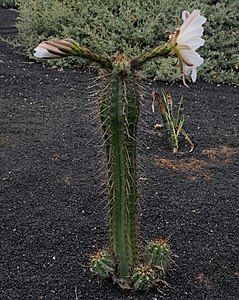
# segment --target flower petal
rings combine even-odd
[[[183,11],[182,14],[182,18],[184,21],[185,23],[186,19],[190,16],[190,13],[187,11]]]
[[[202,36],[204,30],[202,26],[195,28],[186,28],[188,29],[184,31],[180,30],[180,34],[179,32],[177,39],[177,42],[181,44],[185,43],[186,40],[197,38]]]
[[[192,69],[193,68],[188,66],[184,64],[183,65],[183,74],[186,76],[188,76],[190,73]]]
[[[199,10],[195,10],[185,19],[184,23],[180,26],[181,31],[187,31],[188,28],[196,28],[201,26],[206,22],[206,18],[200,15],[200,11]]]
[[[192,72],[191,77],[193,84],[196,80],[197,74],[197,69],[196,68],[192,68]]]
[[[201,39],[203,38],[197,37],[195,38],[194,38],[186,40],[185,41],[183,44],[187,46],[193,50],[197,50],[197,49],[205,44],[205,40]],[[181,45],[181,43],[177,43],[180,45]]]
[[[195,82],[197,75],[197,67],[201,65],[204,61],[200,55],[195,52],[200,47],[204,45],[205,41],[201,37],[204,30],[202,26],[205,22],[206,18],[200,15],[200,10],[194,10],[191,14],[187,11],[183,11],[182,16],[184,23],[178,28],[177,28],[175,32],[171,38],[171,42],[173,46],[172,53],[177,55],[179,60],[180,69],[183,74],[183,83],[187,86],[185,79],[185,77],[191,74],[192,81]]]
[[[196,80],[197,75],[197,71],[196,67],[190,67],[186,65],[183,65],[183,72],[184,76],[189,76],[192,71],[191,77],[193,82],[197,81]]]
[[[188,65],[197,66],[197,67],[201,65],[204,61],[204,60],[199,54],[192,50],[185,47],[182,47],[178,46],[178,50],[183,61],[185,61]]]
[[[187,76],[191,73],[191,78],[194,83],[196,81],[197,73],[197,67],[201,65],[202,64],[204,60],[194,51],[189,52],[189,51],[182,51],[184,52],[180,52],[182,61],[183,61],[183,74]],[[191,65],[184,63],[184,60],[191,63]]]

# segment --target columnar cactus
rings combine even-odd
[[[139,93],[135,85],[135,73],[131,70],[129,61],[123,57],[119,56],[112,62],[113,70],[108,71],[103,80],[104,85],[101,93],[100,102],[100,118],[104,134],[107,160],[108,185],[109,203],[109,220],[110,242],[113,254],[118,263],[119,273],[120,277],[124,278],[130,276],[130,270],[135,266],[137,261],[136,228],[136,207],[138,198],[137,185],[136,162],[136,138],[137,124],[139,109]]]
[[[109,224],[110,254],[105,251],[98,252],[92,259],[91,266],[93,271],[101,277],[106,278],[112,275],[122,288],[147,289],[155,284],[159,279],[157,272],[160,268],[160,280],[164,276],[169,264],[171,253],[166,243],[149,245],[146,251],[146,261],[142,263],[139,258],[139,251],[137,243],[137,205],[138,199],[136,149],[137,127],[140,104],[140,95],[137,71],[148,60],[162,56],[166,57],[171,54],[180,54],[181,67],[183,63],[188,65],[187,74],[190,67],[194,74],[196,69],[192,61],[186,62],[184,55],[177,46],[177,40],[180,36],[180,27],[175,34],[172,34],[168,41],[150,51],[131,60],[121,54],[111,59],[83,47],[73,39],[67,39],[47,41],[42,42],[35,50],[35,56],[42,58],[56,58],[75,55],[97,62],[100,66],[101,78],[101,89],[99,95],[99,111],[102,130],[105,143],[105,149],[107,161],[108,189]],[[200,24],[204,22],[197,10],[196,19],[201,19]],[[190,53],[189,60],[193,57],[195,46]],[[190,23],[190,14],[187,13],[186,21]],[[195,32],[194,36],[198,34],[196,23]],[[186,71],[182,67],[182,72]],[[181,36],[181,45],[183,40]]]

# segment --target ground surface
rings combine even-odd
[[[45,67],[18,54],[7,44],[0,40],[0,201],[1,218],[0,253],[0,300],[38,300],[42,299],[67,300],[81,299],[118,300],[128,299],[137,300],[149,299],[192,300],[237,300],[239,295],[238,272],[238,137],[239,91],[238,87],[197,82],[188,89],[176,84],[172,86],[173,95],[177,100],[183,92],[186,101],[185,114],[185,129],[196,145],[195,150],[189,154],[183,151],[173,155],[169,149],[162,129],[156,134],[152,127],[161,121],[159,115],[150,113],[151,99],[147,95],[145,101],[146,112],[142,113],[139,135],[140,180],[142,188],[139,214],[141,239],[148,240],[168,236],[175,256],[174,270],[167,279],[172,288],[162,289],[162,294],[155,289],[146,293],[134,292],[123,292],[109,281],[98,281],[90,272],[88,266],[89,255],[97,249],[107,245],[107,235],[105,197],[101,192],[101,173],[100,139],[94,105],[90,99],[88,86],[96,75],[82,70],[61,70]],[[14,27],[16,12],[0,9],[0,36],[6,38],[12,38],[16,31]],[[153,83],[145,82],[147,93],[151,92]]]

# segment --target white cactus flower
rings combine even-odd
[[[203,29],[202,25],[206,22],[206,18],[200,15],[200,10],[194,10],[191,14],[187,11],[183,11],[182,18],[185,22],[178,28],[177,28],[175,33],[170,37],[173,44],[173,49],[172,53],[177,55],[179,60],[180,68],[183,75],[183,79],[184,85],[188,86],[187,85],[185,80],[185,76],[188,76],[191,72],[191,78],[194,83],[196,81],[197,73],[197,69],[205,60],[195,51],[200,47],[204,45],[205,41],[201,37],[203,33]]]

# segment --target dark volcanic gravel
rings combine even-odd
[[[97,300],[149,299],[186,300],[239,300],[238,223],[238,160],[239,146],[238,139],[239,91],[238,87],[197,82],[188,89],[176,83],[171,88],[176,103],[183,93],[185,97],[185,130],[196,145],[193,153],[187,153],[182,143],[180,153],[171,154],[163,129],[154,130],[154,125],[161,122],[158,112],[153,115],[150,111],[151,105],[150,93],[154,85],[159,89],[166,84],[145,82],[147,92],[139,128],[139,156],[141,193],[139,215],[141,239],[146,241],[169,236],[172,249],[175,255],[173,269],[166,280],[172,288],[154,289],[146,293],[122,291],[110,281],[102,281],[93,276],[88,267],[89,256],[107,244],[106,200],[101,185],[103,181],[100,169],[102,165],[100,133],[95,105],[90,96],[94,89],[88,88],[97,74],[80,69],[66,69],[62,70],[46,67],[17,53],[10,45],[0,41],[0,195],[1,199],[0,266],[0,300],[7,300]],[[17,33],[14,27],[16,12],[0,8],[0,37],[11,39]]]

